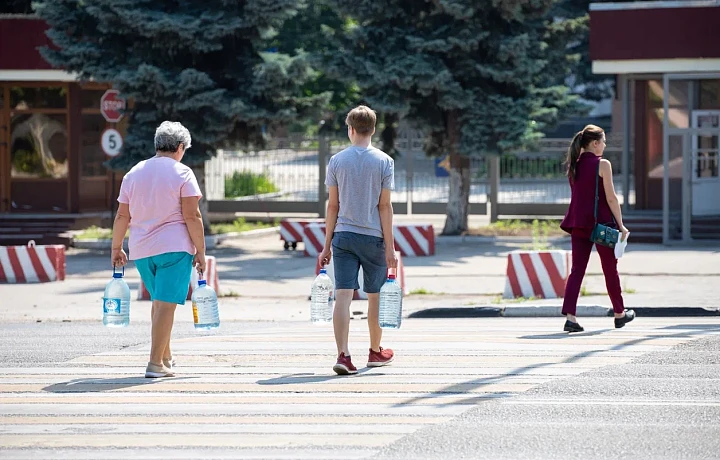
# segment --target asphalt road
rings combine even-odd
[[[577,351],[562,360],[569,369],[589,359],[620,359],[621,364],[589,366],[587,370],[556,377],[522,392],[497,392],[496,397],[478,401],[474,407],[440,423],[426,425],[377,450],[347,450],[348,458],[409,459],[715,459],[720,457],[720,321],[671,318],[656,321],[659,332],[649,335],[642,318],[619,332],[607,328],[601,319],[587,320],[588,332],[570,337],[551,328],[542,330],[531,324],[547,324],[547,320],[473,320],[481,335],[468,338],[468,353],[477,353],[485,340],[499,356],[505,355],[509,369],[501,374],[507,379],[522,379],[540,375],[574,338]],[[46,365],[50,368],[72,366],[66,360],[89,354],[125,350],[131,358],[148,343],[149,323],[137,322],[124,329],[107,329],[97,322],[0,324],[0,367],[28,367]],[[222,449],[208,450],[206,458],[315,458],[320,452],[332,459],[332,452],[319,449],[306,452],[288,448],[266,451]],[[271,338],[264,346],[268,350],[275,349],[273,337],[284,328],[298,329],[297,324],[225,322],[221,333],[225,336],[250,329]],[[195,332],[190,325],[180,324],[173,338],[208,335]],[[190,458],[202,451],[175,449],[178,458]],[[432,319],[409,323],[422,329],[435,323]],[[625,338],[609,349],[605,344],[619,333]],[[457,377],[483,370],[458,367]],[[433,406],[439,415],[453,407],[449,403]],[[191,359],[188,351],[196,348],[195,341],[184,344],[186,360]],[[429,356],[455,342],[438,342]],[[133,452],[134,458],[154,458],[138,450]],[[303,336],[294,343],[316,346]],[[672,347],[657,347],[662,341],[680,343]],[[509,328],[512,339],[497,332]],[[470,397],[459,389],[454,398]],[[524,352],[514,347],[516,341],[523,343]],[[206,353],[208,341],[197,352]],[[248,343],[249,350],[263,345]],[[301,349],[297,357],[308,360]],[[634,356],[627,363],[621,356]],[[32,451],[14,451],[33,456]],[[238,351],[237,359],[248,360]],[[406,329],[398,337],[409,337]],[[114,455],[129,451],[107,451]],[[427,346],[420,342],[407,347]],[[218,350],[226,345],[216,342]],[[457,326],[467,328],[467,321]],[[299,379],[285,376],[277,379]],[[227,397],[240,397],[233,392]],[[85,451],[74,450],[67,455]]]
[[[483,403],[448,423],[429,427],[409,435],[386,448],[374,458],[387,460],[414,459],[645,459],[649,460],[676,459],[720,459],[720,336],[711,336],[676,346],[669,351],[641,355],[627,364],[607,366],[572,377],[553,381],[511,398]]]

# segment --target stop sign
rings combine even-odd
[[[119,97],[119,91],[111,89],[105,92],[101,98],[100,104],[101,106],[101,113],[107,122],[116,123],[121,119],[126,106],[126,101]]]

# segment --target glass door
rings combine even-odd
[[[693,135],[692,156],[692,216],[720,216],[720,170],[720,111],[694,111],[693,116],[693,127],[703,130]]]

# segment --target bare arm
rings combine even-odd
[[[612,167],[610,162],[603,158],[600,163],[600,169],[599,173],[603,180],[603,185],[607,201],[611,211],[615,219],[619,229],[625,233],[627,233],[623,223],[621,208],[619,204],[619,200],[615,191],[612,175]]]
[[[379,200],[379,213],[382,231],[386,249],[386,261],[389,268],[397,268],[397,259],[394,247],[393,224],[393,209],[391,199],[391,190],[389,189],[383,188]]]
[[[125,203],[120,203],[114,220],[112,236],[111,257],[112,264],[119,267],[124,266],[127,262],[127,256],[123,249],[123,241],[128,230],[131,219],[129,208],[129,204]]]
[[[325,248],[330,248],[331,246],[333,234],[336,226],[339,212],[339,194],[337,186],[329,186],[329,199],[327,209],[325,222],[326,226],[326,235]]]
[[[393,219],[394,213],[391,201],[391,190],[387,189],[382,189],[378,206],[384,242],[385,242],[386,248],[394,248],[393,223]]]
[[[125,203],[120,203],[114,221],[112,237],[112,250],[118,250],[122,249],[125,236],[127,233],[131,219],[129,209],[129,205]]]
[[[187,227],[191,239],[197,251],[194,262],[199,272],[205,272],[205,245],[204,228],[202,220],[202,216],[199,207],[199,203],[200,197],[196,196],[181,197],[181,204],[182,214]]]
[[[182,197],[181,199],[182,215],[187,226],[190,237],[198,252],[205,252],[204,228],[202,220],[202,216],[199,207],[199,201],[200,197],[195,196],[191,197]]]

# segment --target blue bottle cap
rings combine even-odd
[[[198,283],[199,286],[205,286],[207,284],[206,280],[199,280]]]
[[[123,273],[119,272],[115,272],[114,274],[113,272],[113,278],[117,279],[122,278],[123,278]]]
[[[322,274],[326,274],[327,272],[328,271],[324,268],[321,268],[319,273]]]

